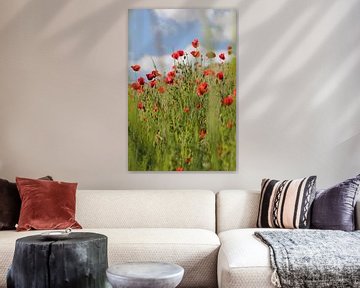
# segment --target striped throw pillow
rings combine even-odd
[[[290,229],[299,228],[308,228],[310,223],[310,207],[315,195],[316,185],[316,176],[311,176],[306,178],[291,180],[283,180],[283,181],[267,179],[262,179],[261,190],[261,195],[257,223],[257,227],[268,228],[286,228]]]

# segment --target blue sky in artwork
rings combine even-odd
[[[164,21],[160,20],[158,16],[151,9],[135,9],[137,10],[132,10],[129,16],[129,50],[132,54],[132,60],[136,60],[147,54],[158,56],[162,55],[162,52],[170,54],[175,50],[184,49],[184,47],[188,46],[194,38],[199,38],[201,32],[200,21],[195,21],[180,23],[178,23],[172,19],[168,19]],[[178,33],[166,33],[167,28],[174,30],[174,27]],[[163,43],[158,43],[158,36],[161,36]],[[162,45],[162,50],[157,47],[157,45]],[[154,25],[162,25],[162,27],[154,27]],[[160,35],[156,35],[156,33],[162,34]]]
[[[135,64],[139,64],[144,68],[149,70],[153,66],[152,61],[158,61],[162,59],[168,66],[171,62],[170,56],[173,51],[191,49],[191,43],[193,39],[198,38],[201,44],[201,48],[210,49],[216,51],[225,51],[228,45],[234,46],[236,41],[236,11],[231,9],[130,9],[128,16],[128,56],[129,66]]]

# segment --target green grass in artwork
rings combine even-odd
[[[170,71],[158,71],[154,62],[154,71],[149,71],[146,75],[147,81],[142,77],[138,77],[137,81],[129,84],[128,91],[128,167],[130,171],[236,171],[236,107],[235,103],[236,91],[236,59],[233,55],[231,45],[227,52],[216,55],[213,51],[204,52],[199,49],[199,43],[196,38],[191,44],[195,49],[188,54],[181,50],[174,52],[171,56],[174,61],[174,65]],[[132,65],[132,70],[136,73],[142,68],[138,65]]]

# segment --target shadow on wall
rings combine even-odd
[[[318,144],[311,150],[323,153],[333,151],[342,140],[356,140],[360,129],[360,102],[354,94],[357,78],[360,72],[360,28],[348,29],[354,26],[356,19],[360,19],[360,1],[353,1],[345,3],[341,1],[330,1],[325,6],[323,1],[287,1],[284,6],[265,21],[249,30],[241,30],[241,18],[239,25],[239,94],[239,122],[252,123],[255,131],[264,130],[269,145],[277,146],[281,140],[271,136],[280,135],[287,142],[295,147],[300,135],[305,136],[304,146]],[[253,135],[245,135],[241,141],[248,139],[248,145],[255,145],[251,140]],[[342,123],[329,127],[328,125],[335,122]]]
[[[95,47],[112,27],[118,22],[120,18],[126,16],[127,12],[122,1],[113,1],[81,19],[77,22],[65,28],[45,40],[50,43],[49,47],[53,46],[54,49],[63,42],[69,39],[76,39],[77,44],[74,48],[72,56],[77,57],[85,55]]]
[[[74,49],[72,56],[76,57],[84,55],[92,49],[120,18],[126,16],[128,10],[124,8],[124,2],[120,0],[114,0],[103,6],[76,22],[66,26],[66,27],[45,40],[50,44],[50,48],[56,49],[56,47],[69,39],[76,39],[77,44]],[[40,0],[33,0],[28,2],[24,6],[0,31],[1,37],[5,34],[10,35],[15,33],[19,30],[24,31],[25,28],[30,37],[35,37],[44,30],[58,14],[61,14],[65,7],[73,1],[69,0],[58,0],[54,1]],[[132,0],[133,5],[140,0]],[[34,15],[39,15],[35,19]]]
[[[0,36],[10,35],[16,32],[20,29],[27,29],[28,33],[33,36],[45,29],[50,22],[56,17],[71,0],[59,0],[55,1],[39,0],[31,0],[26,2],[22,9],[0,30]],[[34,15],[38,15],[38,17],[34,18]]]
[[[334,12],[337,1],[330,2],[326,9],[321,5],[315,6],[312,1],[310,8],[308,3],[299,1],[295,2],[288,1],[286,5],[269,19],[257,27],[239,36],[240,40],[240,54],[244,56],[254,51],[259,57],[252,57],[248,62],[246,57],[240,59],[240,77],[240,88],[242,92],[239,96],[244,103],[241,109],[247,109],[243,112],[249,119],[257,112],[256,118],[264,113],[274,113],[270,106],[259,109],[251,107],[262,101],[268,90],[277,89],[271,98],[272,102],[267,103],[273,107],[280,107],[286,104],[286,111],[281,115],[285,118],[279,118],[280,122],[285,123],[291,119],[296,111],[298,106],[306,103],[311,104],[316,101],[316,97],[323,87],[329,85],[328,81],[350,57],[355,58],[352,67],[346,71],[343,80],[354,75],[354,71],[359,63],[359,57],[354,57],[354,53],[360,55],[359,48],[360,30],[347,31],[353,19],[360,16],[360,1],[353,1],[354,5],[348,5],[347,10],[333,27],[331,32],[321,42],[313,43],[305,43],[304,52],[298,51],[305,41],[309,42],[311,35],[329,11]],[[283,103],[282,90],[290,90],[295,87],[302,89],[293,89],[292,95],[298,95],[290,98],[292,103]],[[290,25],[283,25],[286,18],[292,19]],[[339,35],[344,35],[343,39],[339,39]],[[325,99],[318,102],[319,106]],[[309,108],[314,106],[308,104]],[[329,59],[329,55],[334,56]],[[326,97],[331,97],[334,93]],[[340,92],[333,89],[336,93]]]

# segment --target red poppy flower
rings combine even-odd
[[[149,81],[155,78],[156,77],[153,73],[149,73],[147,74],[146,75],[146,76]]]
[[[180,57],[184,56],[184,51],[182,50],[178,50],[177,52]]]
[[[137,108],[140,110],[144,109],[144,106],[142,102],[140,101],[139,103],[138,101]]]
[[[196,51],[194,50],[189,53],[191,53],[193,57],[198,58],[200,55],[200,51]]]
[[[232,96],[233,95],[230,95],[226,97],[224,99],[223,97],[222,103],[223,101],[223,105],[229,106],[233,103],[234,99]]]
[[[138,80],[137,80],[140,85],[144,85],[145,83],[145,79],[143,77],[139,77]]]
[[[223,80],[224,76],[222,71],[221,71],[216,74],[216,75],[219,80]]]
[[[177,60],[179,57],[180,56],[178,52],[173,52],[171,56],[173,58]]]
[[[158,90],[160,94],[161,92],[161,94],[165,92],[167,90],[163,87],[159,87]]]
[[[183,111],[186,113],[187,113],[191,110],[190,109],[189,107],[185,107]]]
[[[158,70],[153,70],[151,73],[155,76],[153,77],[161,76],[161,75]]]
[[[150,81],[152,82],[148,82],[150,83],[150,87],[152,88],[156,86],[157,81],[155,80]]]
[[[204,83],[199,84],[197,88],[197,95],[200,96],[201,96],[208,92],[207,87],[208,89],[208,84],[206,82],[202,82]]]
[[[130,67],[135,71],[139,71],[141,68],[141,66],[137,64],[133,65]]]
[[[192,157],[189,157],[185,159],[185,163],[188,164],[190,164],[192,160]]]
[[[205,71],[204,69],[203,75],[206,76],[210,76],[215,75],[215,72],[214,71],[210,69],[206,69]]]
[[[233,93],[232,93],[235,98],[236,95],[236,88],[234,88]]]
[[[184,169],[184,168],[180,166],[176,168],[176,171],[180,172],[185,170]]]
[[[135,82],[131,84],[131,86],[134,90],[138,90],[141,89],[141,85],[137,82]]]
[[[199,44],[199,40],[196,38],[192,41],[192,45],[194,48],[198,48]]]
[[[176,72],[174,71],[170,71],[167,73],[167,77],[174,78],[175,78],[176,74]]]
[[[173,84],[174,80],[174,78],[172,77],[167,76],[165,79],[165,82],[168,84]]]
[[[199,133],[199,137],[201,140],[204,139],[207,133],[205,129],[201,129]]]
[[[225,54],[224,53],[220,53],[219,56],[219,57],[221,60],[225,60]]]

